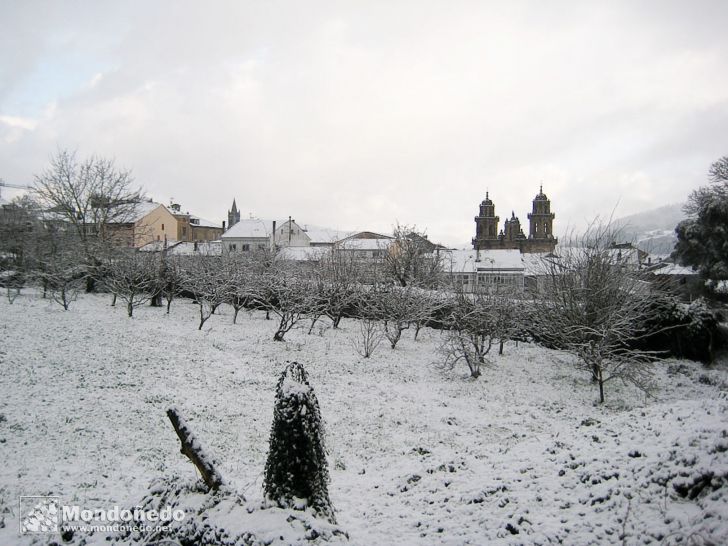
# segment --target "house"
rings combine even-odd
[[[177,231],[175,241],[194,242],[212,241],[220,239],[224,231],[223,225],[215,222],[203,219],[188,212],[182,213],[180,204],[172,203],[169,208],[177,220]]]
[[[177,232],[177,221],[175,217],[164,205],[149,200],[136,203],[124,220],[110,223],[107,227],[112,238],[123,245],[138,248],[154,241],[176,240]]]
[[[222,247],[224,252],[245,252],[271,250],[274,248],[274,239],[273,235],[276,231],[276,221],[257,219],[245,219],[237,222],[221,236],[222,242]]]
[[[394,241],[393,237],[372,232],[366,231],[356,233],[336,242],[334,246],[335,251],[354,260],[375,260],[383,259],[389,251]]]
[[[647,267],[648,276],[645,277],[661,288],[673,292],[681,296],[685,301],[691,301],[701,296],[705,289],[704,281],[700,277],[699,272],[691,268],[666,261],[662,261]]]
[[[221,237],[225,251],[246,251],[266,249],[303,248],[334,248],[339,241],[352,235],[352,232],[344,231],[316,226],[301,225],[289,216],[288,220],[278,221],[255,219],[237,220]]]
[[[525,286],[526,260],[520,249],[495,249],[493,250],[449,250],[441,252],[445,272],[450,278],[453,286],[466,292],[523,292]]]

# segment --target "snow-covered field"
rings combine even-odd
[[[356,323],[345,320],[340,330],[292,331],[283,343],[272,341],[274,326],[260,311],[241,315],[233,326],[231,309],[223,308],[197,331],[196,306],[185,300],[175,302],[168,317],[161,308],[140,307],[132,320],[105,295],[84,295],[66,312],[29,291],[13,303],[0,302],[0,545],[30,544],[34,536],[19,536],[18,501],[20,495],[59,495],[64,502],[92,507],[133,506],[145,495],[152,480],[177,475],[194,480],[196,470],[179,451],[179,443],[164,411],[177,405],[204,446],[220,461],[220,473],[253,504],[262,502],[261,483],[273,410],[275,384],[286,362],[297,360],[307,368],[326,423],[331,475],[330,492],[340,526],[350,538],[334,537],[332,541],[359,545],[454,544],[674,544],[726,543],[728,539],[728,375],[689,361],[668,361],[657,367],[655,399],[622,384],[608,384],[606,406],[596,405],[597,391],[584,373],[573,369],[571,356],[526,344],[510,344],[477,381],[469,379],[465,369],[442,369],[438,331],[424,330],[416,343],[410,330],[394,352],[383,343],[371,359],[362,359],[351,345]],[[265,510],[251,513],[249,523],[268,541],[280,536],[274,528],[263,534]],[[41,544],[61,538],[35,537]]]

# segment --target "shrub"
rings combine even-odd
[[[301,364],[294,362],[288,365],[278,381],[269,451],[265,469],[264,488],[266,498],[283,508],[303,509],[309,506],[314,513],[334,523],[335,519],[328,493],[329,474],[324,439],[324,434],[318,402],[314,392],[308,381],[307,373]]]

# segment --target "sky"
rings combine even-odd
[[[172,199],[197,216],[222,222],[234,197],[243,215],[345,229],[390,232],[395,223],[415,225],[437,242],[464,247],[474,235],[478,205],[488,191],[502,222],[514,211],[523,223],[541,183],[553,206],[556,233],[582,227],[594,217],[622,216],[685,200],[690,191],[706,183],[710,164],[728,152],[728,1],[421,1],[365,1],[95,2],[0,1],[0,177],[9,183],[30,184],[59,149],[115,159],[152,198],[167,205]]]

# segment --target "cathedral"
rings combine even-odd
[[[472,242],[474,250],[517,249],[524,253],[530,253],[553,252],[558,241],[553,235],[553,221],[556,215],[550,211],[550,201],[543,192],[541,187],[532,204],[532,212],[528,214],[529,226],[529,233],[528,237],[524,234],[519,220],[513,212],[510,218],[506,220],[502,230],[498,231],[499,217],[495,216],[495,207],[487,192],[485,200],[480,203],[479,215],[475,217],[476,227],[476,235]]]

